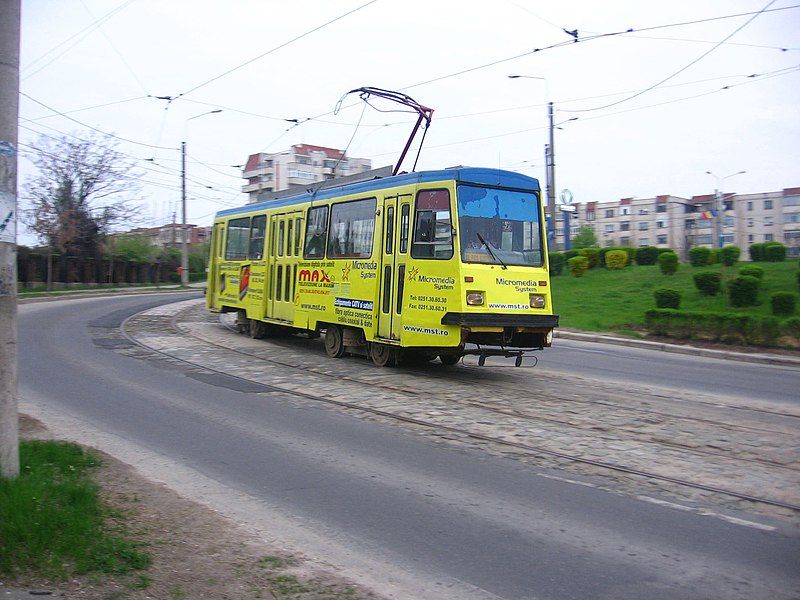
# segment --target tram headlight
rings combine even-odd
[[[546,303],[546,299],[545,295],[537,294],[530,294],[530,308],[540,309],[545,307]]]
[[[479,306],[484,304],[484,292],[477,292],[473,291],[468,293],[467,291],[466,300],[467,305]]]

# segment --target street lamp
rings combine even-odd
[[[555,162],[554,139],[554,129],[557,127],[554,124],[554,112],[553,103],[548,99],[547,103],[548,111],[549,133],[549,144],[547,144],[545,150],[546,172],[547,205],[547,209],[550,219],[550,225],[548,233],[548,241],[552,240],[553,245],[555,250],[556,244],[556,218],[555,189]],[[508,75],[508,79],[534,79],[544,81],[545,85],[545,96],[549,99],[549,86],[546,77],[522,75]],[[564,122],[576,120],[578,117],[573,117]]]
[[[188,123],[192,120],[207,115],[221,113],[223,109],[213,109],[186,119],[184,126],[184,141],[181,142],[181,190],[182,212],[182,232],[181,255],[181,271],[180,276],[182,288],[188,287],[189,281],[188,244],[187,210],[186,193],[186,139],[188,136]]]
[[[720,177],[710,171],[706,171],[706,174],[710,175],[717,180],[717,187],[715,191],[714,207],[717,214],[711,213],[714,218],[714,248],[722,248],[722,223],[724,208],[723,182],[727,179],[747,172],[743,170],[723,177]]]

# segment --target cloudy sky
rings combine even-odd
[[[791,0],[678,0],[670,2],[563,0],[559,2],[520,0],[23,0],[20,127],[21,150],[40,135],[84,135],[93,128],[119,136],[118,149],[134,160],[142,176],[142,219],[147,225],[169,222],[180,201],[179,145],[185,139],[189,157],[189,222],[209,225],[215,211],[244,203],[240,168],[250,153],[282,151],[298,142],[348,149],[350,156],[371,158],[375,167],[395,162],[414,124],[414,115],[376,110],[393,108],[381,102],[370,108],[351,95],[335,110],[340,97],[353,88],[373,86],[404,92],[435,111],[417,169],[436,169],[456,165],[502,167],[544,179],[544,145],[547,140],[547,100],[556,106],[556,189],[569,188],[578,202],[672,194],[685,197],[712,192],[719,178],[745,169],[746,173],[723,180],[724,191],[747,193],[800,187],[800,2]],[[30,164],[22,158],[20,184],[31,174]],[[32,241],[20,226],[21,244]]]

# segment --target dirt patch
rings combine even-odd
[[[55,582],[27,577],[9,583],[22,592],[31,590],[57,597],[98,600],[191,599],[273,599],[294,598],[306,600],[329,598],[364,599],[377,597],[371,592],[318,568],[301,556],[289,554],[268,546],[228,518],[181,496],[165,486],[145,479],[130,466],[106,454],[95,450],[103,461],[95,473],[105,505],[129,531],[133,539],[142,544],[152,557],[152,565],[148,570],[121,577],[91,575],[74,578],[64,582]],[[42,423],[26,415],[20,415],[20,434],[23,439],[48,439],[52,437]],[[10,589],[4,585],[0,592]]]

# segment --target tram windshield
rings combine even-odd
[[[535,193],[522,191],[480,187],[462,184],[458,186],[458,215],[461,255],[463,262],[505,265],[528,266],[540,266],[544,265],[541,232],[539,201]]]

